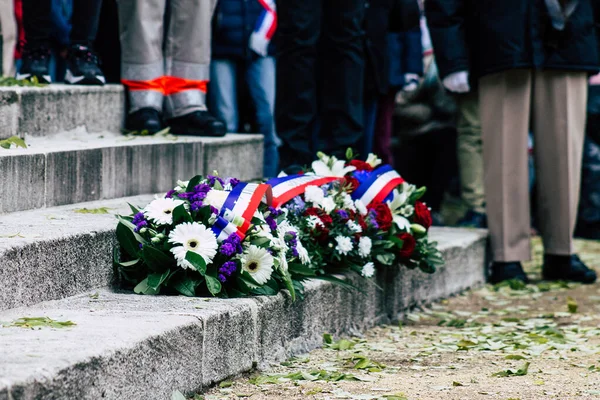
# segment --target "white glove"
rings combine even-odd
[[[443,84],[446,89],[452,92],[459,93],[466,93],[470,91],[469,80],[469,71],[459,71],[461,72],[456,72],[449,75],[443,79]]]

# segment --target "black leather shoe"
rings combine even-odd
[[[473,210],[469,210],[462,219],[459,220],[457,224],[459,227],[472,228],[487,228],[487,218],[486,214],[477,212]]]
[[[525,283],[529,282],[528,278],[524,271],[520,262],[494,262],[491,267],[491,274],[489,278],[489,283],[495,284],[507,280],[519,280]]]
[[[153,134],[161,130],[162,128],[161,120],[159,112],[155,109],[151,108],[143,108],[134,112],[135,113],[128,114],[126,122],[126,129],[130,131],[136,131],[140,133],[144,131],[150,134]]]
[[[595,282],[597,278],[596,272],[585,265],[577,255],[564,256],[562,255],[552,255],[546,254],[544,257],[544,263],[542,271],[542,277],[546,280],[563,280],[590,284]]]
[[[180,117],[170,119],[168,122],[171,134],[190,135],[205,136],[220,137],[226,135],[226,128],[225,124],[214,117],[207,111],[196,111]]]

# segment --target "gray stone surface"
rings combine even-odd
[[[254,179],[262,175],[262,135],[231,135],[216,139],[197,137],[128,137],[113,133],[91,134],[79,130],[54,137],[28,138],[28,149],[0,150],[0,213],[15,212],[34,208],[47,207],[90,201],[166,191],[172,188],[178,179],[186,179],[209,171],[207,164],[211,165],[210,173],[216,168],[224,168],[218,172],[222,176],[235,176],[243,180]],[[252,159],[252,154],[260,154],[259,158]],[[229,163],[236,167],[225,167]],[[237,157],[241,162],[234,161]]]
[[[88,132],[114,131],[118,132],[122,128],[124,116],[124,91],[121,85],[87,86],[53,84],[45,87],[0,87],[0,126],[7,127],[0,132],[0,138],[18,135],[22,137],[50,135],[65,131],[81,128]]]
[[[167,399],[175,389],[190,393],[224,379],[249,370],[255,365],[262,367],[321,346],[323,333],[328,332],[338,335],[355,333],[386,320],[390,312],[389,304],[397,314],[414,305],[445,297],[465,288],[482,284],[484,233],[455,230],[434,230],[433,234],[440,238],[441,247],[448,261],[447,269],[433,275],[396,274],[393,285],[402,289],[394,292],[395,300],[387,289],[383,292],[374,286],[362,293],[344,290],[327,282],[311,281],[306,283],[305,300],[292,303],[287,292],[275,296],[244,299],[205,299],[158,296],[141,296],[125,293],[116,293],[103,289],[68,298],[0,312],[0,321],[9,322],[24,316],[47,316],[61,321],[70,320],[78,324],[72,328],[31,330],[16,328],[0,328],[0,400],[17,399],[60,399],[67,398],[90,399]],[[380,286],[388,277],[385,273],[378,277]],[[457,254],[471,253],[464,257]]]

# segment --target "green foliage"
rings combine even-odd
[[[71,321],[60,321],[54,320],[48,317],[22,317],[5,326],[6,327],[16,327],[30,329],[53,328],[58,328],[56,329],[71,327],[77,325]]]
[[[516,370],[510,369],[504,370],[493,374],[492,376],[499,377],[508,377],[519,376],[523,376],[527,375],[530,364],[529,362],[526,362],[522,367]]]
[[[73,212],[81,214],[109,214],[109,212],[110,208],[106,207],[98,207],[100,208],[88,209],[86,208],[74,209]]]
[[[25,148],[26,150],[27,146],[24,140],[17,136],[13,136],[6,139],[0,140],[0,148],[6,149],[10,149],[12,146],[24,148]]]
[[[17,79],[13,77],[0,77],[0,86],[5,87],[15,86],[20,87],[44,87],[48,84],[43,84],[39,82],[38,78],[34,76],[28,79]]]

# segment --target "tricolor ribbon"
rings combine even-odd
[[[272,202],[272,188],[267,184],[260,184],[239,182],[229,193],[220,211],[216,222],[212,228],[219,242],[225,239],[233,233],[237,233],[242,240],[251,225],[251,221],[262,200],[269,206]]]
[[[342,179],[338,177],[327,177],[312,175],[289,175],[289,176],[274,178],[268,181],[267,184],[271,186],[273,191],[273,207],[279,207],[295,197],[304,193],[306,186],[320,186],[334,181]]]
[[[257,0],[264,9],[258,19],[253,32],[250,37],[249,47],[258,54],[262,56],[268,56],[268,47],[275,32],[277,27],[277,17],[275,1],[273,0]]]
[[[366,207],[373,202],[383,202],[386,198],[396,187],[405,182],[403,178],[389,165],[383,165],[372,171],[368,179],[362,182],[356,190],[351,195],[354,200],[361,201]]]

